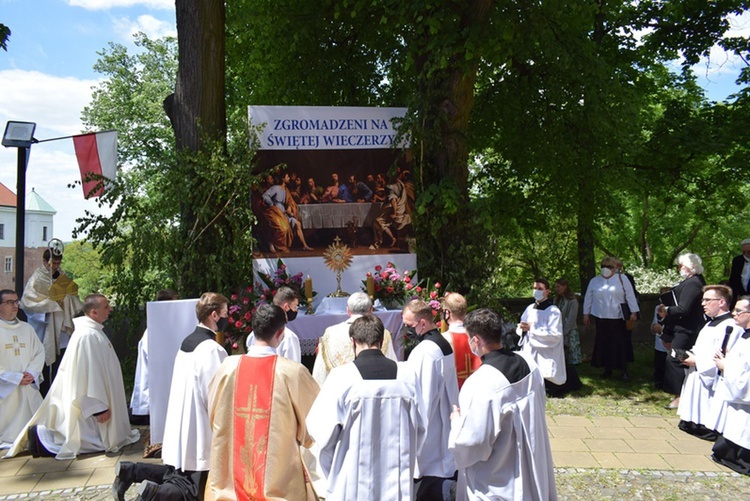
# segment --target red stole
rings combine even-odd
[[[244,356],[240,360],[235,382],[234,412],[233,469],[234,486],[238,501],[265,500],[264,493],[267,455],[275,370],[277,356],[252,357]]]
[[[481,366],[481,359],[472,353],[469,344],[469,337],[467,333],[454,332],[450,332],[452,340],[458,384],[459,390],[467,378]]]

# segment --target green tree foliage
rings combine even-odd
[[[102,263],[101,257],[98,250],[89,242],[74,241],[65,246],[64,260],[63,267],[67,275],[71,277],[78,285],[79,296],[83,298],[92,293],[101,293],[113,298],[116,293],[111,287],[111,274]]]
[[[7,51],[7,43],[10,37],[11,33],[10,28],[0,22],[0,46],[3,50]]]

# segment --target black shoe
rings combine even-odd
[[[144,480],[138,487],[138,496],[135,501],[149,501],[156,500],[158,495],[158,484],[149,480]]]
[[[136,464],[132,462],[122,461],[118,461],[115,467],[115,473],[116,477],[111,487],[113,498],[119,501],[125,501],[125,493],[135,481],[135,470]]]
[[[41,457],[40,450],[39,442],[37,432],[37,425],[28,428],[27,433],[28,443],[27,447],[33,458]]]
[[[27,448],[34,458],[43,457],[54,457],[55,454],[46,449],[39,439],[37,431],[37,426],[35,425],[28,428],[27,432],[28,444]]]

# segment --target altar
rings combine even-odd
[[[287,324],[289,329],[296,333],[300,341],[302,355],[314,355],[318,341],[327,327],[342,322],[348,318],[347,312],[334,312],[329,310],[324,312],[306,316],[302,310],[295,320]],[[404,349],[402,339],[399,335],[402,323],[401,310],[375,310],[374,315],[381,319],[386,329],[391,332],[394,344],[394,349],[399,360],[403,360]]]

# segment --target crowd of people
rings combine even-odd
[[[465,297],[453,292],[442,298],[439,320],[430,305],[417,298],[405,304],[400,335],[419,341],[404,361],[398,361],[393,348],[394,335],[385,329],[366,293],[354,293],[347,299],[348,320],[328,328],[320,339],[312,372],[302,365],[298,336],[286,326],[296,315],[299,300],[291,289],[279,288],[272,303],[256,308],[246,354],[229,356],[215,337],[226,328],[229,300],[219,293],[205,292],[196,303],[197,328],[182,340],[174,362],[162,449],[163,464],[119,462],[115,469],[114,496],[121,501],[132,484],[138,484],[138,499],[401,499],[434,500],[471,499],[557,499],[545,413],[546,395],[558,396],[580,384],[574,366],[582,361],[576,322],[578,303],[566,279],[555,281],[555,301],[548,280],[538,277],[532,284],[533,300],[512,330],[497,312],[481,307],[470,312]],[[119,360],[102,327],[112,309],[106,296],[94,293],[85,298],[55,376],[44,399],[39,391],[46,355],[45,345],[31,326],[17,318],[21,301],[13,290],[0,290],[0,402],[0,440],[8,458],[27,450],[33,455],[69,459],[86,452],[115,452],[141,438],[129,419],[148,412],[148,375],[138,371],[129,417]],[[666,406],[678,410],[681,430],[714,443],[712,459],[738,472],[750,474],[750,271],[750,239],[742,241],[742,266],[734,266],[730,284],[705,285],[701,258],[689,252],[676,259],[682,281],[662,294],[651,325],[660,345],[654,368],[663,367],[662,387],[676,398]],[[583,300],[584,323],[597,325],[592,364],[604,368],[603,377],[611,377],[616,369],[628,381],[627,365],[633,349],[628,323],[640,315],[635,286],[616,258],[603,259],[600,276],[591,281]],[[52,285],[61,272],[46,255],[45,264]],[[175,291],[160,291],[157,300],[175,300]]]

